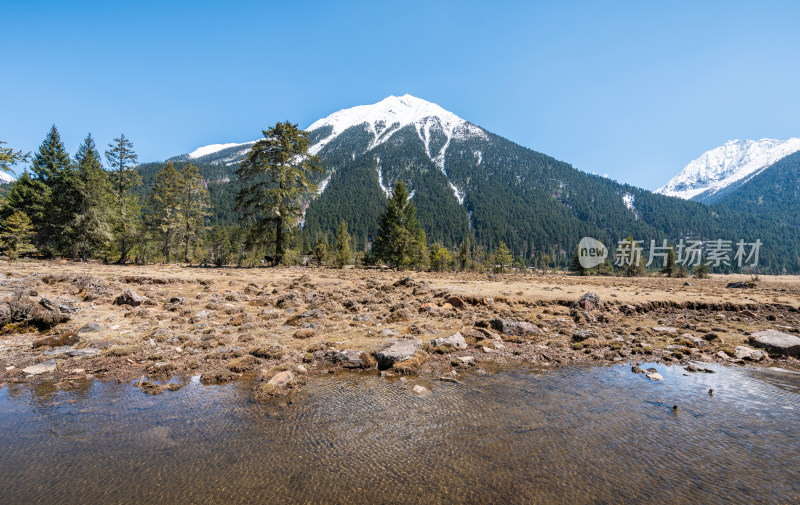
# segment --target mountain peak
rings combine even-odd
[[[413,125],[419,136],[426,144],[430,129],[434,126],[440,128],[447,138],[476,136],[485,137],[484,131],[436,104],[413,96],[409,94],[398,96],[391,95],[374,104],[343,109],[313,123],[306,130],[311,131],[326,127],[331,127],[330,133],[312,148],[312,154],[318,152],[328,143],[350,127],[365,125],[374,138],[370,149],[385,142],[395,133],[406,126]]]
[[[682,171],[665,185],[657,190],[656,193],[688,199],[706,200],[732,184],[748,180],[779,160],[795,152],[800,151],[800,138],[791,138],[783,141],[769,138],[763,138],[758,140],[729,140],[723,145],[705,152],[701,156],[687,164]]]

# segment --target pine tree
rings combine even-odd
[[[444,271],[449,270],[453,262],[453,257],[449,250],[442,245],[441,243],[437,242],[430,248],[430,269],[434,271]]]
[[[149,213],[148,220],[152,229],[159,238],[161,243],[162,253],[168,264],[171,260],[175,241],[181,226],[180,209],[185,182],[172,162],[168,162],[156,176],[150,197],[148,209]]]
[[[34,240],[40,250],[49,256],[56,254],[63,245],[65,232],[71,216],[70,204],[74,195],[74,172],[71,161],[60,138],[57,128],[53,125],[32,160],[30,174],[27,172],[14,183],[7,197],[10,213],[20,210],[29,217],[36,235]]]
[[[662,273],[667,274],[670,278],[674,275],[677,269],[676,260],[676,255],[673,247],[669,247],[665,264],[662,270]]]
[[[583,266],[580,261],[579,251],[579,247],[576,247],[575,251],[570,264],[569,270],[573,272],[578,275],[587,275],[588,271]]]
[[[113,237],[109,217],[111,198],[111,185],[108,173],[102,167],[100,154],[97,150],[93,139],[89,133],[80,147],[75,157],[76,171],[76,188],[75,213],[69,229],[70,241],[83,262],[91,255],[107,252]]]
[[[472,242],[469,236],[466,236],[462,241],[458,248],[457,259],[458,266],[459,270],[465,270],[469,267],[470,255],[472,247]]]
[[[386,209],[382,216],[378,233],[374,244],[373,253],[376,259],[383,261],[392,266],[400,269],[415,265],[420,266],[424,264],[426,259],[426,240],[425,235],[416,217],[416,210],[414,204],[410,201],[407,189],[403,182],[398,180],[395,184]]]
[[[492,257],[493,257],[494,268],[495,272],[502,273],[506,271],[511,266],[513,259],[509,249],[503,240],[499,244]]]
[[[34,234],[33,230],[33,226],[28,216],[23,211],[17,211],[3,221],[1,225],[0,240],[7,255],[12,259],[16,259],[21,255],[35,252],[36,250],[30,240]]]
[[[209,214],[209,193],[196,166],[188,163],[180,172],[183,182],[183,186],[180,199],[179,214],[180,228],[179,232],[184,246],[184,262],[190,263],[190,252],[192,244],[198,243],[206,227],[205,225],[206,219]]]
[[[252,234],[258,238],[266,236],[269,228],[275,229],[275,265],[283,261],[286,245],[284,240],[288,232],[297,225],[302,214],[302,197],[316,189],[308,177],[314,172],[322,172],[318,157],[310,155],[308,151],[311,145],[307,132],[299,129],[295,123],[283,122],[262,132],[264,137],[255,143],[245,159],[235,171],[243,185],[237,196],[237,207],[253,224]]]
[[[15,151],[10,148],[2,147],[3,144],[7,144],[6,142],[0,141],[0,170],[7,172],[12,172],[12,166],[25,161],[29,158],[28,154],[23,154],[22,151]]]
[[[709,277],[710,271],[710,267],[708,263],[703,262],[698,265],[693,269],[693,273],[696,278],[701,279]]]
[[[105,153],[111,171],[112,193],[113,198],[112,217],[113,229],[120,256],[117,262],[121,264],[128,262],[128,256],[135,241],[140,213],[139,199],[132,191],[135,186],[141,184],[141,178],[134,168],[138,161],[138,157],[133,149],[132,143],[122,134],[119,138],[115,138]]]
[[[342,220],[337,231],[336,242],[335,267],[341,268],[350,263],[352,254],[350,247],[351,237],[348,231],[347,223],[343,220]]]

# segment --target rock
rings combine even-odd
[[[426,387],[419,385],[415,385],[412,389],[413,392],[418,395],[422,396],[426,396],[431,393],[430,392]]]
[[[98,324],[93,322],[90,322],[83,326],[75,332],[78,334],[95,332],[100,331],[101,331],[102,327]]]
[[[717,357],[721,359],[726,360],[730,359],[730,356],[723,351],[719,351],[716,355]]]
[[[757,350],[743,345],[739,345],[734,350],[736,359],[743,359],[753,361],[758,361],[762,360],[765,356],[763,351]]]
[[[128,288],[114,300],[114,305],[129,305],[135,307],[141,305],[145,300],[132,289]]]
[[[494,353],[496,352],[495,349],[484,346],[481,347],[483,348],[481,348],[484,353]]]
[[[466,305],[464,301],[461,297],[457,296],[451,296],[444,301],[449,304],[453,307],[460,309],[465,307]]]
[[[60,356],[65,354],[69,351],[72,350],[72,346],[62,346],[58,347],[54,347],[48,350],[43,352],[43,356]]]
[[[325,353],[325,358],[333,363],[341,366],[344,368],[355,369],[370,368],[376,365],[375,359],[366,352],[357,350],[332,350]]]
[[[600,301],[599,296],[593,293],[585,293],[576,303],[576,305],[583,310],[589,311],[594,310],[600,308]]]
[[[452,376],[441,376],[437,378],[441,381],[450,383],[463,384],[456,377]]]
[[[753,311],[749,310],[743,310],[739,312],[739,315],[745,316],[751,318],[755,318],[758,316]]]
[[[494,305],[495,302],[493,298],[489,297],[483,297],[481,301],[482,305],[489,306]]]
[[[391,313],[386,319],[386,323],[391,323],[405,321],[409,320],[411,316],[410,316],[409,312],[405,309],[400,309]]]
[[[208,310],[204,310],[192,316],[191,321],[192,324],[196,324],[209,318],[211,314]]]
[[[85,373],[85,369],[81,368],[76,368],[71,371],[71,374],[76,375],[86,374]]]
[[[416,285],[416,282],[410,277],[404,277],[394,283],[394,286],[397,287],[405,286],[406,287],[412,287]]]
[[[499,331],[507,335],[518,336],[541,335],[542,331],[536,326],[530,323],[522,321],[514,321],[496,318],[490,321],[490,326],[497,331]]]
[[[308,372],[307,368],[304,365],[300,364],[296,366],[296,369],[297,373],[303,374],[307,374]]]
[[[448,337],[442,337],[433,339],[429,342],[432,346],[439,347],[449,346],[456,349],[467,349],[467,344],[464,338],[461,333],[458,332]]]
[[[305,322],[313,319],[317,319],[321,318],[325,316],[324,312],[318,309],[314,309],[295,316],[287,320],[285,324],[289,326],[299,326]]]
[[[421,341],[414,339],[399,339],[391,344],[387,347],[376,354],[378,364],[381,369],[389,368],[392,364],[410,359],[419,349],[421,345]]]
[[[475,363],[475,358],[472,356],[461,356],[463,357],[458,357],[457,360],[463,365],[471,365]]]
[[[371,319],[371,315],[369,314],[360,314],[355,316],[353,320],[357,322],[367,322]]]
[[[648,372],[647,374],[646,372],[646,377],[652,381],[662,381],[665,379],[657,372]]]
[[[757,284],[753,281],[742,281],[740,282],[732,282],[727,284],[725,288],[743,289],[752,288],[756,288]]]
[[[201,383],[206,385],[217,384],[222,384],[230,381],[236,378],[238,376],[232,372],[228,370],[218,370],[216,371],[212,371],[202,374],[200,378]]]
[[[285,370],[277,373],[269,380],[267,384],[271,386],[280,388],[285,386],[291,382],[295,378],[294,374],[291,370]]]
[[[597,334],[591,330],[580,330],[572,334],[572,338],[573,342],[581,342],[590,338],[597,338]]]
[[[681,335],[681,338],[685,339],[692,343],[694,347],[699,348],[703,348],[709,345],[707,341],[699,337],[697,337],[689,333],[685,333]]]
[[[33,375],[40,375],[46,373],[50,373],[55,371],[57,366],[55,359],[51,359],[41,363],[27,367],[22,370],[24,374]]]
[[[677,333],[678,329],[673,327],[661,326],[657,326],[659,327],[653,327],[652,329],[657,332],[660,333],[668,333],[673,334]]]
[[[800,357],[800,337],[774,330],[767,330],[758,332],[751,333],[750,341],[752,345],[766,349],[771,352],[777,353],[785,356]]]
[[[633,365],[631,369],[632,373],[638,373],[642,374],[645,373],[638,365]]]
[[[32,347],[36,348],[48,346],[50,347],[71,346],[77,344],[80,340],[76,332],[67,332],[58,336],[50,336],[41,338],[33,342]]]

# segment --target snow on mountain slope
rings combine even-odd
[[[732,184],[745,182],[779,160],[795,152],[800,151],[800,138],[791,138],[784,141],[771,139],[751,140],[731,140],[721,146],[703,153],[700,157],[690,163],[676,176],[655,192],[664,195],[703,201],[711,197]]]
[[[222,150],[230,148],[240,146],[251,145],[255,142],[253,141],[249,142],[243,143],[236,143],[214,144],[201,147],[188,154],[188,159],[195,159],[210,155],[218,152]]]
[[[10,173],[2,171],[0,171],[0,184],[9,183],[14,181],[15,177]]]
[[[433,155],[430,151],[431,128],[440,127],[449,142],[452,137],[461,138],[472,136],[486,137],[486,133],[482,130],[436,104],[406,94],[400,97],[390,96],[375,104],[358,106],[341,110],[311,124],[306,130],[311,131],[328,126],[332,128],[331,134],[316,143],[311,150],[312,154],[316,154],[327,144],[348,128],[366,123],[367,127],[374,137],[368,149],[369,150],[385,142],[396,132],[407,125],[414,125],[418,136],[425,145],[426,151],[432,160],[443,154],[444,147],[441,154]]]

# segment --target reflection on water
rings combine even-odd
[[[286,407],[250,402],[248,384],[204,387],[195,380],[179,391],[152,398],[127,385],[95,382],[65,393],[46,385],[32,387],[10,386],[0,391],[0,503],[27,503],[387,503],[799,503],[800,493],[800,376],[783,372],[718,368],[715,374],[686,374],[682,369],[656,366],[666,380],[656,384],[622,366],[540,372],[513,370],[463,378],[463,384],[427,383],[433,394],[421,399],[409,390],[415,382],[392,381],[369,375],[341,375],[311,379],[307,388]]]

